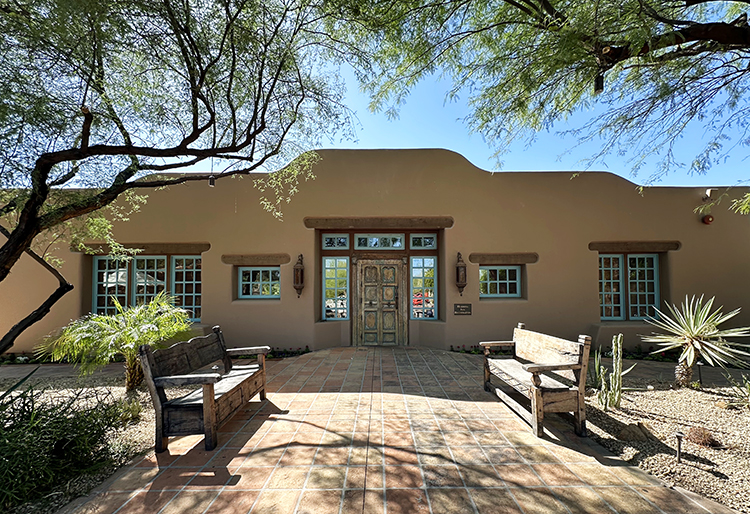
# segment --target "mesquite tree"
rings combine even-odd
[[[359,76],[372,97],[373,109],[387,109],[395,115],[415,84],[435,72],[452,81],[450,94],[468,95],[470,112],[467,118],[468,126],[481,134],[501,152],[520,138],[533,139],[536,132],[549,129],[576,112],[591,113],[590,120],[572,131],[583,141],[601,138],[601,149],[589,163],[608,155],[631,156],[633,171],[640,169],[648,157],[657,158],[658,166],[647,171],[654,178],[676,167],[701,173],[740,145],[748,145],[748,89],[750,74],[750,29],[745,11],[749,1],[675,0],[447,0],[439,2],[419,0],[337,0],[343,12],[368,19],[348,34],[372,53],[370,71]],[[694,155],[675,156],[674,146],[691,122],[705,131],[704,147],[696,146]],[[747,211],[750,198],[734,205]]]
[[[290,162],[290,157],[314,147],[321,138],[348,129],[350,114],[341,102],[343,90],[330,59],[344,59],[357,48],[333,41],[323,28],[330,20],[325,1],[303,0],[0,0],[0,159],[0,253],[0,283],[5,279],[25,251],[57,278],[60,285],[41,306],[11,329],[0,341],[0,353],[8,349],[23,330],[43,317],[72,286],[45,258],[44,250],[65,233],[87,231],[107,235],[109,225],[100,214],[116,200],[129,192],[137,205],[142,191],[192,181],[226,177],[277,168]],[[296,188],[299,179],[306,176],[315,157],[307,154],[264,180],[265,204],[270,208]],[[202,163],[208,171],[217,162],[221,168],[210,173],[164,174]]]

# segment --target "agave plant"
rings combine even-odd
[[[175,307],[172,298],[164,293],[159,293],[148,303],[124,309],[114,296],[112,299],[118,313],[111,315],[91,314],[74,321],[62,329],[60,335],[48,339],[34,350],[37,355],[49,355],[53,361],[67,360],[80,365],[80,374],[88,374],[109,363],[113,357],[121,355],[125,358],[126,376],[126,387],[128,391],[135,389],[143,380],[143,374],[138,357],[138,347],[143,344],[157,345],[190,329],[189,316],[185,310]]]
[[[682,350],[675,371],[677,385],[684,386],[691,384],[693,368],[699,357],[703,359],[710,365],[724,367],[748,367],[748,358],[750,354],[745,349],[750,349],[750,344],[730,342],[727,338],[746,337],[750,336],[750,327],[727,329],[721,330],[718,326],[740,313],[738,308],[726,314],[721,312],[723,306],[711,312],[715,296],[705,302],[702,295],[698,299],[694,296],[688,301],[687,295],[679,309],[674,305],[667,304],[671,317],[658,310],[659,318],[648,318],[647,322],[667,333],[642,336],[643,341],[657,344],[663,347],[654,353],[676,349]]]

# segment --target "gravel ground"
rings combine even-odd
[[[662,383],[629,383],[624,384],[638,390],[624,391],[620,410],[602,411],[594,396],[589,396],[587,414],[590,435],[601,444],[630,463],[638,466],[668,483],[692,491],[744,513],[750,513],[750,439],[747,434],[750,423],[750,408],[727,408],[727,403],[731,398],[728,387],[698,390],[688,389],[673,389]],[[717,441],[719,447],[705,447],[683,439],[681,464],[676,461],[677,440],[675,435],[678,431],[686,434],[694,427],[707,429]],[[623,426],[642,422],[656,438],[642,442],[617,440]],[[654,386],[654,390],[647,390],[648,385]]]
[[[587,415],[590,436],[614,453],[667,482],[697,493],[740,511],[750,514],[750,438],[746,435],[750,422],[750,409],[721,408],[717,403],[727,402],[729,389],[672,389],[664,383],[626,380],[625,385],[638,390],[624,391],[621,409],[604,411],[597,405],[595,397],[589,396]],[[153,409],[148,391],[143,386],[135,393],[143,407],[141,421],[113,434],[113,440],[122,450],[125,462],[153,450]],[[73,480],[39,501],[23,505],[15,509],[12,514],[52,514],[74,498],[85,494],[112,474],[117,467],[110,467],[95,475],[83,476]],[[63,390],[86,386],[110,391],[116,397],[125,397],[122,378],[103,375],[84,379],[58,378],[49,383],[37,381],[35,387],[48,387],[54,385],[55,395]],[[674,435],[678,430],[687,434],[691,427],[707,428],[722,446],[718,448],[706,448],[687,441],[683,441],[683,461],[679,465],[676,461],[676,439]],[[625,425],[644,422],[655,438],[647,442],[623,441],[616,439]],[[0,380],[0,392],[6,389],[16,380]],[[653,386],[654,390],[647,390],[648,385]]]

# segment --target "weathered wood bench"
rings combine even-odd
[[[543,433],[544,412],[573,412],[575,433],[586,437],[585,407],[584,394],[591,340],[589,336],[583,335],[575,342],[527,330],[523,323],[519,323],[513,334],[513,341],[492,341],[479,343],[484,349],[484,376],[485,390],[493,392],[507,405],[531,425],[533,433],[540,438]],[[491,349],[498,347],[512,347],[513,358],[491,355]],[[493,386],[491,377],[496,377],[512,389],[508,392],[501,387]],[[568,380],[571,384],[567,385],[560,380]]]
[[[139,354],[144,374],[154,405],[156,420],[155,451],[159,453],[167,449],[169,437],[194,434],[205,434],[205,447],[209,452],[217,446],[217,429],[259,392],[261,402],[266,398],[265,356],[271,349],[267,346],[227,349],[220,327],[216,325],[210,335],[193,338],[185,342],[179,342],[167,348],[152,351],[149,345],[140,345]],[[164,387],[202,385],[202,389],[198,389],[186,395],[168,400]],[[237,366],[232,363],[231,356],[257,355],[257,364]]]

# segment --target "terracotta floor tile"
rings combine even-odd
[[[395,448],[385,446],[383,450],[386,465],[396,465],[419,464],[419,459],[416,449],[412,446]]]
[[[454,465],[448,466],[423,466],[423,470],[425,485],[428,488],[451,487],[463,487],[464,483],[459,473],[458,468]]]
[[[230,480],[232,476],[230,472],[227,468],[211,468],[207,467],[197,472],[194,477],[190,480],[186,486],[186,490],[218,490],[223,488]]]
[[[427,492],[429,498],[432,514],[454,514],[460,512],[473,512],[473,504],[471,499],[467,490],[462,488],[455,489],[428,489]]]
[[[455,447],[451,449],[455,463],[461,465],[489,465],[490,461],[483,451],[478,447]]]
[[[606,468],[612,473],[627,484],[632,485],[661,485],[661,482],[655,477],[636,467],[625,465],[620,466],[611,466]]]
[[[384,510],[384,506],[383,491],[378,491],[368,490],[364,491],[360,490],[349,490],[344,492],[344,498],[341,511],[342,514],[356,513],[369,514],[383,514]]]
[[[167,467],[176,461],[181,456],[178,454],[173,454],[169,449],[161,453],[148,455],[138,462],[134,467],[150,467],[163,468]]]
[[[463,478],[467,488],[488,487],[505,487],[505,483],[500,477],[493,466],[489,465],[471,465],[469,466],[459,466],[458,469]]]
[[[256,446],[256,450],[261,449],[266,449],[284,447],[290,443],[294,434],[290,432],[268,432]]]
[[[554,453],[544,446],[538,445],[540,446],[519,446],[515,448],[521,456],[529,463],[560,463],[560,460],[556,457]]]
[[[159,474],[146,488],[151,491],[166,489],[180,489],[196,476],[196,474],[200,468],[194,467],[190,468],[168,468]]]
[[[262,449],[254,450],[242,464],[243,467],[262,466],[275,466],[279,461],[284,453],[285,449],[283,448],[275,448],[273,449]]]
[[[617,513],[625,513],[634,512],[640,514],[655,514],[661,511],[645,500],[642,496],[632,489],[625,487],[595,487],[594,489]]]
[[[261,489],[265,486],[267,480],[273,471],[274,467],[251,466],[253,467],[241,467],[232,475],[226,486],[226,490]]]
[[[130,468],[122,472],[109,487],[109,491],[133,491],[141,489],[145,487],[147,483],[153,479],[159,474],[161,470],[154,468]]]
[[[209,461],[208,466],[214,468],[226,468],[233,471],[243,463],[252,452],[250,449],[242,448],[231,448],[218,451],[214,457],[214,458]]]
[[[423,482],[421,470],[418,466],[385,466],[385,485],[387,489],[398,488],[419,488],[423,487]]]
[[[471,489],[469,492],[477,508],[478,514],[522,514],[514,498],[508,490],[494,489]]]
[[[202,491],[184,490],[174,497],[171,501],[159,514],[181,514],[189,512],[194,513],[203,512],[218,495],[218,491]]]
[[[259,491],[242,491],[224,490],[212,502],[205,514],[247,514],[251,509],[258,497],[260,493]]]
[[[198,467],[203,466],[216,456],[216,450],[210,451],[206,451],[203,446],[199,446],[192,449],[173,463],[173,466],[186,467]],[[227,439],[225,435],[225,442]]]
[[[325,467],[323,466],[313,466],[310,470],[305,487],[307,489],[343,489],[346,476],[346,466]]]
[[[567,464],[568,468],[586,483],[590,485],[623,485],[623,482],[616,476],[609,472],[607,468],[599,464]]]
[[[588,462],[595,463],[596,459],[591,453],[591,449],[585,449],[586,454],[584,452],[558,445],[553,445],[548,448],[563,462],[570,463],[581,463]]]
[[[510,444],[517,446],[524,445],[538,445],[544,443],[544,440],[536,437],[525,426],[521,426],[521,430],[515,430],[501,429],[504,437],[508,440]]]
[[[397,489],[393,490],[386,490],[386,510],[387,514],[429,514],[430,510],[425,492],[420,489]]]
[[[460,447],[464,446],[475,447],[479,445],[476,440],[473,436],[471,432],[447,432],[443,434],[447,445],[453,447]]]
[[[283,466],[292,466],[311,465],[313,462],[318,451],[318,447],[312,446],[288,446],[280,460],[278,465]]]
[[[351,465],[378,465],[383,464],[383,454],[380,448],[357,447],[353,447],[350,452],[349,463]]]
[[[583,485],[583,483],[578,477],[574,475],[566,465],[562,464],[533,464],[532,467],[547,485],[554,486],[564,486]]]
[[[98,495],[74,511],[74,514],[112,514],[124,504],[134,494],[131,492],[116,493],[110,492],[106,492]]]
[[[511,494],[519,505],[525,514],[568,514],[567,508],[558,501],[554,496],[551,490],[547,488],[519,488],[517,489],[511,489]],[[631,512],[640,514],[638,510]],[[608,513],[605,509],[601,514]]]
[[[571,514],[596,514],[605,513],[610,511],[609,507],[605,501],[592,489],[588,488],[568,487],[563,487],[559,488],[551,488],[553,492],[561,502],[570,510]],[[639,511],[630,511],[634,513]],[[687,514],[686,510],[683,514]]]
[[[261,441],[265,434],[253,433],[247,433],[240,432],[229,438],[224,448],[247,448],[252,449]]]
[[[279,467],[274,470],[266,486],[269,489],[302,489],[311,467]]]
[[[342,490],[329,490],[327,491],[307,491],[303,492],[296,514],[339,514],[342,501]]]
[[[635,486],[634,489],[644,497],[662,510],[667,514],[705,514],[705,510],[694,502],[677,491],[663,486]]]
[[[539,477],[530,466],[521,464],[506,464],[504,465],[498,465],[494,466],[498,474],[503,480],[508,487],[522,487],[537,486],[544,485]]]
[[[300,494],[299,490],[278,491],[272,490],[262,492],[251,512],[254,514],[294,514]]]
[[[515,447],[505,446],[507,447],[501,447],[483,447],[484,452],[491,464],[523,463],[524,461],[520,454],[517,452]]]
[[[422,447],[418,449],[418,454],[419,460],[422,465],[446,465],[454,463],[452,455],[448,447]]]
[[[350,447],[346,446],[347,447],[320,447],[314,461],[315,465],[346,465],[349,461]]]
[[[177,492],[173,491],[157,491],[153,492],[142,492],[138,493],[116,513],[119,514],[151,514],[157,512],[173,498],[176,496]]]

